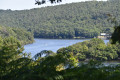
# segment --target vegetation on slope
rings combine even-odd
[[[115,65],[105,66],[98,62],[94,61],[95,60],[107,60],[116,59],[120,56],[119,51],[120,46],[119,44],[113,45],[109,44],[105,45],[102,40],[98,39],[94,39],[73,45],[66,48],[63,48],[57,51],[58,54],[56,54],[51,51],[47,51],[45,50],[35,55],[35,59],[32,59],[24,53],[23,52],[24,49],[23,48],[19,41],[13,37],[9,37],[1,38],[0,36],[0,80],[119,80],[120,78],[120,65]],[[18,28],[14,28],[0,27],[1,33],[0,35],[7,36],[13,34],[15,35],[14,32]],[[93,61],[91,61],[87,64],[83,64],[79,65],[79,61],[78,60],[84,59],[84,57],[88,58],[89,59],[93,59]],[[116,38],[116,36],[114,34],[119,34],[118,31],[115,33],[117,29],[116,29],[114,33],[113,36],[114,36],[113,39],[114,43],[119,42],[119,38]],[[45,57],[41,57],[44,53]],[[18,31],[17,31],[18,33],[20,32]]]
[[[22,43],[20,44],[25,44],[32,43],[34,41],[33,34],[32,34],[26,30],[21,28],[17,28],[16,26],[16,28],[8,27],[0,26],[0,36],[3,38],[10,37],[11,36],[16,38]]]
[[[56,6],[47,7],[43,8],[39,8],[28,10],[17,11],[5,10],[0,10],[0,24],[5,26],[16,27],[23,27],[27,29],[29,31],[34,33],[34,37],[41,38],[76,38],[74,37],[83,38],[81,37],[90,38],[97,37],[100,33],[101,32],[105,32],[110,34],[113,32],[113,28],[111,24],[107,21],[108,17],[106,14],[110,14],[117,17],[115,18],[119,21],[120,21],[120,17],[119,13],[120,13],[119,7],[120,1],[118,0],[110,0],[105,2],[103,1],[92,1],[76,3],[69,4]]]
[[[90,41],[86,41],[74,44],[74,45],[64,48],[59,49],[57,52],[57,53],[61,53],[66,54],[66,53],[68,54],[72,54],[70,53],[75,54],[73,55],[77,57],[79,61],[84,60],[88,60],[86,59],[90,60],[91,59],[103,61],[108,60],[113,60],[118,59],[119,56],[120,58],[120,45],[118,43],[115,45],[113,45],[109,43],[105,44],[103,40],[99,39],[95,38],[97,39],[91,39]]]
[[[4,39],[0,38],[0,80],[119,80],[120,78],[120,65],[105,66],[103,65],[99,62],[94,61],[94,60],[89,62],[88,64],[83,64],[79,65],[78,62],[77,57],[76,57],[71,53],[72,54],[66,53],[62,53],[54,54],[53,52],[49,51],[43,51],[35,55],[35,58],[37,59],[30,59],[28,54],[28,56],[26,56],[23,52],[22,54],[23,48],[19,42],[19,41],[12,37],[9,37]],[[41,57],[42,54],[46,55],[45,57]],[[102,42],[97,40],[99,44],[100,43]],[[93,41],[92,39],[91,43]],[[93,40],[95,41],[94,43],[97,41]]]

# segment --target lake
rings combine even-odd
[[[72,45],[76,43],[81,42],[88,40],[91,40],[89,39],[35,39],[37,38],[33,39],[36,41],[34,43],[25,45],[24,48],[25,49],[24,52],[29,53],[31,53],[32,58],[35,54],[36,54],[43,50],[53,50],[51,51],[55,52],[59,49],[63,47],[66,47]],[[105,43],[109,42],[109,40],[104,40]]]

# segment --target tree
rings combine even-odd
[[[113,44],[118,43],[116,42],[120,43],[120,25],[116,19],[116,18],[111,15],[112,14],[107,14],[109,17],[109,19],[107,20],[111,21],[112,24],[114,24],[114,32],[112,33],[111,42]]]
[[[41,0],[43,1],[35,0],[37,2],[34,4],[42,5],[40,4],[44,4],[48,1],[46,0]],[[48,0],[52,3],[56,3],[57,1],[57,3],[63,1],[61,0]]]
[[[17,73],[18,75],[20,69],[27,66],[24,65],[27,65],[31,60],[28,59],[30,58],[25,58],[21,56],[23,56],[22,53],[24,49],[23,47],[18,40],[13,37],[10,37],[3,39],[0,37],[0,77],[1,79],[5,79],[12,78],[12,76],[14,80],[17,76]]]

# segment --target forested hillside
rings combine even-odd
[[[88,38],[92,38],[97,36],[101,33],[99,32],[104,32],[109,33],[109,34],[113,32],[113,25],[112,25],[107,21],[109,17],[105,14],[110,14],[117,18],[115,19],[119,21],[120,21],[120,9],[119,3],[120,5],[120,0],[110,0],[106,2],[100,1],[101,2],[96,1],[92,1],[76,3],[69,4],[56,6],[47,7],[43,8],[39,8],[28,10],[17,11],[5,10],[0,10],[0,24],[4,26],[17,27],[23,27],[27,29],[29,31],[34,33],[34,37],[41,38],[73,38],[77,37],[79,38],[83,37]]]
[[[71,46],[64,48],[59,49],[57,52],[59,55],[59,53],[68,54],[73,54],[79,61],[84,60],[89,60],[91,59],[103,61],[108,60],[114,60],[119,58],[120,56],[120,45],[118,43],[115,45],[113,45],[109,43],[105,44],[103,40],[96,38],[95,39],[91,39],[91,40],[78,43],[75,44]]]
[[[17,39],[22,43],[20,44],[25,44],[32,43],[34,40],[33,35],[31,33],[24,29],[20,28],[14,28],[8,27],[0,26],[0,37],[5,38],[12,36],[13,37]]]

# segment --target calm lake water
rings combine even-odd
[[[31,57],[32,57],[36,54],[43,50],[53,50],[51,51],[55,52],[59,49],[63,47],[66,47],[76,43],[85,41],[86,40],[91,40],[89,39],[33,39],[36,41],[32,44],[29,44],[24,46],[24,50],[25,48],[24,52],[29,53],[31,53]],[[104,40],[105,43],[109,42],[109,40]]]

